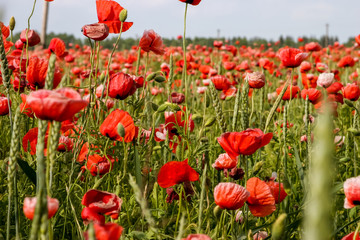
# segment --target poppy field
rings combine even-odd
[[[19,39],[13,38],[16,21],[11,17],[9,24],[0,22],[0,129],[0,239],[87,239],[91,240],[144,239],[202,240],[229,239],[277,240],[294,239],[324,240],[329,239],[359,240],[360,216],[356,208],[360,203],[359,144],[360,128],[359,79],[360,35],[355,37],[353,45],[348,47],[338,42],[325,46],[299,38],[297,46],[279,47],[279,43],[247,46],[234,42],[216,40],[211,47],[186,42],[187,13],[200,4],[207,4],[198,0],[181,0],[179,11],[184,11],[184,29],[179,29],[182,46],[165,46],[160,35],[153,30],[145,30],[137,45],[121,51],[122,33],[130,31],[133,23],[124,3],[108,0],[96,0],[97,23],[84,25],[81,32],[88,40],[85,45],[67,44],[60,38],[53,38],[45,49],[41,46],[39,33],[30,27],[21,30]],[[112,49],[103,48],[102,43],[111,34],[117,38]]]

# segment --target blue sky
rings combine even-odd
[[[325,33],[325,25],[327,22],[330,26],[330,36],[338,36],[341,42],[347,41],[349,37],[360,34],[360,19],[359,14],[360,0],[300,0],[296,1],[290,0],[251,0],[247,1],[237,0],[203,0],[198,6],[189,6],[187,34],[190,37],[216,37],[218,28],[222,37],[244,36],[249,37],[260,37],[277,40],[280,35],[285,36],[289,35],[295,38],[301,35],[319,37]],[[175,37],[183,32],[183,17],[185,4],[177,0],[117,0],[123,7],[128,9],[128,21],[133,21],[134,25],[129,31],[125,33],[123,37],[140,37],[145,29],[153,29],[163,37]],[[52,31],[58,33],[71,33],[78,37],[82,36],[80,30],[83,25],[97,22],[96,7],[95,0],[54,0],[50,5],[48,32]],[[33,2],[32,0],[5,0],[0,3],[1,18],[6,24],[11,16],[15,16],[17,23],[15,33],[27,27],[27,19],[30,14]],[[31,23],[31,29],[41,30],[41,20],[44,0],[37,0],[35,11]]]

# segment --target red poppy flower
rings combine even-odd
[[[357,43],[360,47],[360,33],[359,35],[355,37],[356,44]]]
[[[48,66],[48,62],[47,60],[35,57],[31,57],[27,69],[26,77],[32,90],[36,90],[44,88],[45,84],[45,79],[47,74]],[[62,75],[60,71],[56,66],[55,69],[53,81],[53,88],[56,88],[60,82],[62,77]]]
[[[355,62],[353,58],[352,57],[348,55],[349,56],[345,56],[342,58],[341,59],[338,63],[338,65],[337,63],[338,67],[351,67],[355,65]]]
[[[315,104],[322,100],[322,95],[321,91],[318,90],[314,88],[309,88],[311,89],[303,89],[301,92],[301,96],[305,101],[307,95],[309,100],[312,104]]]
[[[211,80],[217,90],[226,90],[230,88],[231,84],[230,80],[225,77],[221,75],[217,75],[213,77],[211,77]]]
[[[264,134],[260,129],[248,129],[241,132],[228,132],[224,133],[219,137],[217,139],[222,148],[227,152],[230,157],[234,159],[241,154],[244,155],[250,155],[256,152],[260,148],[268,144],[273,137],[273,133],[268,133]]]
[[[264,217],[269,215],[275,211],[276,209],[275,203],[275,199],[273,195],[270,187],[263,181],[256,177],[253,177],[248,180],[246,185],[246,189],[250,192],[250,196],[247,200],[248,205],[251,212],[254,216],[259,217]]]
[[[322,87],[327,88],[333,84],[335,80],[334,78],[334,74],[332,73],[321,73],[318,78],[317,83],[318,86]]]
[[[66,136],[60,136],[58,146],[57,151],[62,152],[68,152],[72,150],[73,148],[73,139],[70,138]]]
[[[48,49],[50,51],[53,53],[55,53],[57,57],[62,57],[64,54],[66,49],[64,41],[59,38],[53,38],[50,42]]]
[[[188,163],[188,159],[185,160],[180,162],[176,161],[172,161],[167,163],[163,165],[159,171],[157,178],[157,181],[160,187],[165,188],[167,188],[180,183],[188,181],[198,181],[199,177],[199,175]]]
[[[185,238],[181,239],[184,240],[210,240],[212,239],[208,236],[204,234],[191,234],[189,235]]]
[[[277,204],[281,202],[286,198],[287,194],[285,191],[282,183],[281,183],[279,188],[279,183],[272,180],[265,183],[270,187],[272,194],[273,195],[275,199],[275,203]],[[280,192],[279,190],[280,188]]]
[[[101,134],[108,137],[113,140],[129,142],[131,142],[135,136],[135,126],[132,118],[128,112],[118,109],[115,110],[109,114],[102,124],[101,123],[100,130]],[[124,138],[119,135],[118,130],[118,125],[120,124],[124,127],[125,133]]]
[[[292,99],[296,97],[297,94],[300,90],[301,89],[297,86],[288,86],[286,90],[284,96],[283,94],[282,100],[287,101],[285,100],[290,100],[290,98]],[[282,86],[276,89],[277,94],[280,94],[284,86]],[[290,91],[291,88],[291,93]]]
[[[81,214],[81,218],[83,219],[84,224],[90,224],[88,223],[93,222],[95,224],[105,224],[105,219],[104,215],[98,213],[94,211],[87,207],[86,207],[82,210]]]
[[[193,131],[195,124],[194,126],[194,122],[192,119],[191,114],[189,114],[189,118],[187,122],[184,118],[184,121],[183,118],[185,115],[186,114],[182,111],[177,111],[175,115],[173,112],[165,112],[165,125],[170,137],[171,137],[174,135],[178,135],[178,131],[176,127],[175,126],[181,127],[186,129],[185,130],[185,132],[189,130],[191,131],[189,132]],[[187,128],[185,128],[185,124],[187,125]]]
[[[37,199],[36,197],[27,197],[24,199],[23,210],[25,217],[31,220],[33,220],[33,219],[35,212],[36,205]],[[56,213],[59,207],[59,201],[55,198],[53,198],[47,197],[48,218],[49,219],[53,217]]]
[[[0,30],[2,34],[2,36],[6,39],[10,34],[10,32],[9,27],[5,26],[3,22],[0,21]]]
[[[234,68],[235,70],[236,64],[235,62],[227,62],[229,61],[223,63],[224,67],[224,69],[228,70],[229,71],[233,70]]]
[[[310,62],[306,61],[303,61],[300,65],[300,72],[302,73],[306,73],[311,70],[312,67]]]
[[[234,183],[228,182],[222,182],[224,183],[220,183],[215,187],[214,192],[214,198],[215,202],[220,208],[224,209],[235,210],[241,208],[247,200],[249,198],[250,194],[245,188],[240,185]]]
[[[308,54],[301,51],[301,50],[293,48],[285,48],[281,50],[280,49],[279,56],[283,66],[285,67],[292,68],[298,67],[301,63],[301,62],[307,58]]]
[[[26,29],[22,31],[20,35],[20,40],[24,43],[26,43],[28,39],[28,46],[32,47],[33,46],[38,45],[36,44],[40,43],[40,38],[38,34],[33,30],[28,30]]]
[[[110,223],[102,224],[94,223],[95,236],[97,240],[119,240],[123,231],[123,227],[122,227],[119,225],[118,224],[109,222]],[[85,239],[88,240],[87,233],[85,235]]]
[[[158,55],[163,55],[165,52],[162,39],[154,30],[145,30],[141,39],[140,38],[139,46],[143,51],[147,52],[151,51]]]
[[[200,0],[178,0],[185,3],[188,3],[192,5],[197,5],[202,1]]]
[[[217,159],[216,159],[214,164],[211,166],[218,170],[228,169],[232,169],[236,167],[238,162],[237,159],[230,158],[230,156],[226,153],[222,154],[220,154]]]
[[[247,76],[248,82],[250,87],[253,88],[259,89],[263,87],[265,84],[265,75],[263,73],[259,72],[248,73]]]
[[[182,93],[172,92],[168,99],[169,102],[180,104],[184,102],[185,100],[185,95]]]
[[[355,177],[347,179],[344,183],[344,187],[345,199],[344,208],[349,209],[354,207],[358,205],[360,205],[360,176],[356,177]]]
[[[341,240],[353,240],[354,238],[355,232],[353,232],[343,237]],[[356,236],[355,240],[360,240],[360,237],[358,233],[358,236]]]
[[[66,120],[73,119],[74,115],[87,106],[87,101],[83,100],[78,92],[70,88],[61,88],[53,91],[47,90],[40,90],[30,93],[27,98],[27,103],[34,113],[37,118],[44,120],[52,120],[61,122]]]
[[[115,194],[104,191],[94,190],[96,189],[92,189],[88,191],[84,194],[84,195],[81,203],[92,211],[97,213],[100,214],[104,214],[109,216],[113,219],[117,219],[120,212],[122,203],[122,199],[116,195]]]
[[[22,94],[20,95],[22,102],[20,105],[20,109],[21,113],[23,113],[27,115],[28,117],[32,118],[34,117],[34,113],[33,112],[27,103],[27,96],[26,94]]]
[[[322,48],[320,44],[316,42],[312,42],[305,44],[305,47],[306,51],[320,51]]]
[[[93,155],[88,156],[88,159],[86,163],[86,168],[90,171],[91,175],[95,176],[100,175],[98,176],[102,176],[105,174],[109,172],[113,165],[115,161],[112,157],[108,155],[106,156],[101,157],[101,156],[97,154],[93,154]]]
[[[349,100],[354,101],[358,100],[360,96],[360,90],[359,86],[354,83],[350,84],[348,84],[344,87],[342,89],[343,94],[345,98]]]
[[[28,152],[28,150],[30,150],[30,154],[32,155],[36,154],[36,149],[38,133],[38,129],[37,127],[29,130],[25,135],[22,140],[22,144],[24,151],[24,152]],[[47,141],[47,137],[45,137],[45,142],[44,140],[45,146],[46,149]]]
[[[104,23],[108,26],[110,34],[111,33],[120,33],[121,23],[119,17],[120,13],[124,8],[120,6],[117,2],[110,0],[97,0],[96,2],[97,14],[99,22],[100,23]],[[122,32],[126,32],[133,24],[133,22],[124,22],[123,25]]]
[[[134,94],[137,88],[136,87],[136,83],[131,76],[122,72],[120,72],[111,76],[111,77],[108,89],[108,93],[110,97],[118,99],[123,100],[130,96]]]
[[[328,93],[329,94],[333,94],[339,92],[343,87],[343,85],[339,82],[335,82],[328,87],[326,89]]]
[[[94,24],[88,24],[83,26],[81,30],[82,30],[83,35],[87,37],[96,41],[101,41],[105,39],[109,34],[109,27],[104,23],[96,23]]]
[[[0,95],[0,116],[4,116],[9,114],[9,108],[8,101],[7,97],[3,96]],[[10,104],[11,106],[11,102],[10,100]]]

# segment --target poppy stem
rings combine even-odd
[[[235,99],[235,102],[233,116],[232,127],[232,131],[236,132],[237,119],[238,117],[239,107],[241,103],[241,90],[240,92],[241,85],[239,84]],[[206,92],[205,93],[206,95]]]
[[[36,4],[36,0],[34,0],[34,1],[31,13],[30,14],[28,20],[28,25],[26,31],[26,68],[27,70],[29,58],[28,45],[29,41],[28,36],[28,32],[30,29],[30,21],[34,13],[35,8]],[[45,43],[44,44],[45,46]]]

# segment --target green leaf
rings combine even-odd
[[[18,164],[23,171],[32,183],[36,186],[36,173],[34,169],[30,167],[28,163],[25,161],[18,158],[17,161]]]

